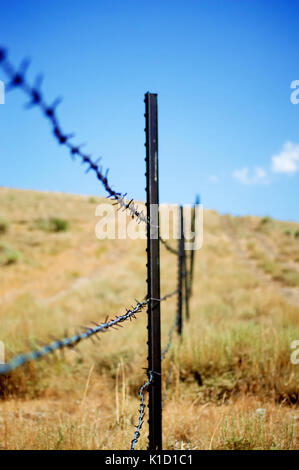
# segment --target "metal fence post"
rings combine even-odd
[[[180,211],[180,216],[179,218],[180,222],[178,248],[179,255],[178,258],[178,316],[178,325],[177,329],[179,335],[182,335],[183,321],[182,315],[183,301],[183,280],[184,258],[184,252],[185,254],[184,245],[184,229],[183,212],[183,208],[181,205],[179,209]]]
[[[148,306],[148,373],[152,375],[152,381],[149,387],[149,450],[162,450],[162,422],[161,365],[161,347],[160,306],[160,301],[154,299],[160,299],[160,265],[159,242],[159,208],[158,173],[158,130],[157,107],[157,94],[153,94],[148,92],[145,96],[146,110],[146,165],[147,169],[146,173],[147,185],[146,189],[147,193],[147,215],[149,222],[147,229],[147,271],[148,297],[150,300]]]
[[[190,287],[189,272],[187,263],[188,259],[186,250],[184,250],[183,267],[184,285],[185,299],[185,303],[186,319],[189,320],[190,314],[189,305],[190,291]]]
[[[190,264],[189,283],[189,294],[191,297],[192,293],[193,283],[194,261],[194,251],[196,251],[192,249],[190,255]],[[191,229],[194,234],[195,231],[195,216],[196,208],[200,203],[200,196],[198,195],[197,194],[196,199],[193,207],[193,211],[191,223]]]

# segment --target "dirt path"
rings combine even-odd
[[[235,231],[231,224],[230,219],[226,216],[221,216],[221,221],[223,229],[228,238],[231,242],[233,250],[242,263],[247,266],[260,281],[265,283],[269,286],[274,287],[285,300],[289,303],[297,307],[299,306],[299,289],[290,287],[286,287],[281,283],[272,279],[270,275],[266,274],[263,270],[259,268],[257,264],[253,259],[249,258],[246,252],[242,247],[237,236]],[[267,255],[273,254],[272,247],[263,238],[263,246]]]

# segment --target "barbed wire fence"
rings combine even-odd
[[[17,69],[9,62],[7,50],[0,46],[0,67],[9,79],[6,91],[20,89],[29,99],[26,109],[37,106],[51,125],[53,135],[57,142],[68,150],[72,159],[79,158],[87,167],[86,172],[93,171],[110,198],[118,208],[128,212],[137,223],[145,223],[147,227],[147,244],[148,293],[142,301],[136,300],[136,304],[122,314],[110,319],[106,318],[105,322],[83,327],[84,332],[55,340],[39,349],[15,356],[8,362],[0,365],[0,375],[6,375],[29,362],[41,359],[59,350],[73,348],[86,339],[96,337],[100,334],[123,326],[122,323],[133,320],[144,308],[148,306],[148,346],[149,352],[147,373],[148,379],[139,389],[140,406],[138,422],[131,445],[131,450],[135,449],[139,439],[145,415],[145,392],[149,389],[149,450],[162,450],[162,409],[164,405],[172,371],[172,365],[169,369],[163,399],[161,393],[161,364],[171,347],[175,331],[181,336],[183,324],[183,304],[185,304],[186,319],[189,319],[189,299],[192,293],[194,266],[194,249],[188,257],[184,245],[184,221],[182,205],[178,208],[180,212],[180,232],[177,249],[173,248],[159,233],[159,215],[151,213],[153,203],[159,207],[158,186],[158,133],[157,110],[157,95],[149,93],[145,94],[146,112],[146,137],[147,214],[140,210],[133,198],[129,199],[126,193],[115,191],[108,179],[108,169],[104,170],[100,158],[96,159],[81,150],[82,145],[73,144],[71,140],[75,134],[63,132],[57,116],[57,107],[61,100],[57,98],[49,105],[46,101],[41,90],[42,76],[38,74],[33,85],[28,82],[26,75],[30,62],[27,58]],[[175,290],[161,297],[160,292],[160,243],[172,254],[176,256],[178,269],[178,285]],[[178,296],[178,305],[173,324],[168,332],[168,342],[161,352],[160,311],[160,304],[176,295]],[[195,207],[200,203],[197,197],[192,214],[191,230],[194,234],[195,220]]]

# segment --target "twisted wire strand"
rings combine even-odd
[[[92,328],[84,327],[86,331],[82,333],[76,334],[71,337],[55,341],[50,344],[43,347],[41,349],[32,351],[26,354],[22,354],[14,357],[12,360],[5,364],[0,365],[0,375],[6,374],[12,371],[28,362],[37,360],[50,354],[57,350],[61,350],[65,348],[72,348],[82,341],[91,337],[101,332],[104,332],[113,327],[120,326],[119,324],[131,318],[136,318],[135,315],[141,311],[148,303],[149,299],[142,302],[138,302],[136,306],[130,310],[127,309],[126,313],[106,322],[99,324]]]
[[[94,161],[91,156],[85,153],[81,149],[82,145],[74,145],[69,140],[75,135],[63,133],[58,121],[56,109],[62,98],[58,98],[49,106],[44,99],[40,88],[43,78],[41,75],[37,76],[33,87],[27,81],[25,75],[30,63],[30,60],[24,60],[18,70],[14,68],[7,58],[7,53],[6,49],[0,46],[0,65],[2,69],[6,74],[10,81],[6,89],[8,91],[17,88],[21,89],[29,98],[29,102],[26,106],[27,109],[35,106],[39,107],[45,118],[49,121],[52,126],[53,134],[59,144],[65,146],[70,152],[72,158],[79,157],[82,163],[88,166],[86,172],[93,171],[96,175],[97,179],[101,182],[108,194],[108,197],[115,201],[118,206],[124,210],[128,210],[131,216],[139,222],[143,222],[149,225],[151,225],[147,217],[143,212],[139,210],[133,199],[126,200],[127,193],[121,193],[114,190],[111,186],[108,180],[108,169],[104,172],[102,165],[99,164],[101,157]]]
[[[134,437],[131,443],[131,450],[135,450],[135,447],[138,442],[138,440],[140,436],[140,432],[143,424],[145,412],[144,395],[145,391],[152,382],[153,378],[153,373],[152,371],[148,371],[149,376],[149,380],[141,386],[140,391],[139,389],[140,403],[139,413],[140,413],[138,421],[138,425],[136,426],[136,430],[134,434]]]
[[[140,436],[140,432],[143,424],[145,411],[144,398],[144,394],[149,385],[152,383],[153,377],[153,371],[148,371],[149,379],[149,380],[142,385],[139,391],[139,395],[141,400],[140,405],[139,412],[138,425],[136,426],[136,430],[131,445],[131,450],[134,450]],[[161,301],[160,302],[164,301],[178,293],[178,289],[175,290],[163,296],[162,298],[158,299],[152,298],[151,300]],[[161,360],[163,360],[163,358],[161,355]]]
[[[72,158],[79,157],[82,163],[87,165],[86,173],[93,171],[96,175],[97,179],[101,182],[108,194],[107,198],[110,198],[115,201],[119,208],[129,212],[132,218],[136,219],[138,223],[142,222],[155,228],[159,228],[156,225],[152,224],[143,210],[139,210],[135,201],[126,199],[127,193],[118,192],[113,189],[108,180],[108,175],[109,169],[104,170],[100,163],[101,157],[94,161],[91,155],[84,153],[81,149],[82,145],[71,144],[70,140],[74,137],[74,133],[68,134],[63,132],[58,120],[56,108],[63,99],[57,98],[50,106],[46,103],[40,88],[43,80],[43,76],[39,74],[36,78],[35,83],[32,87],[26,79],[25,75],[30,63],[28,59],[23,61],[18,70],[11,64],[7,58],[7,50],[0,46],[0,65],[2,69],[6,74],[10,81],[6,89],[8,91],[17,88],[21,89],[29,98],[26,108],[28,109],[34,106],[39,107],[42,113],[52,126],[53,134],[59,144],[65,146],[70,152]],[[169,245],[166,241],[159,237],[160,241],[167,249],[171,253],[178,255],[178,252]]]
[[[28,362],[37,360],[50,354],[57,350],[61,350],[67,348],[72,348],[79,344],[80,342],[93,336],[101,332],[105,332],[110,328],[118,327],[123,322],[129,319],[136,318],[135,315],[141,311],[151,300],[163,301],[174,295],[176,292],[174,291],[159,299],[153,299],[149,298],[141,302],[137,301],[136,306],[130,310],[128,308],[125,314],[118,316],[113,319],[100,324],[96,323],[96,327],[84,327],[85,331],[82,333],[76,334],[68,338],[64,338],[61,340],[56,340],[49,344],[37,350],[24,354],[17,355],[6,364],[0,364],[0,375],[6,374],[12,371]]]

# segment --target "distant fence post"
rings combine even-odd
[[[182,335],[183,321],[182,313],[183,305],[183,280],[184,258],[185,253],[184,246],[184,225],[183,212],[183,208],[181,205],[179,208],[180,213],[179,218],[180,223],[179,226],[179,233],[178,250],[179,254],[178,259],[178,313],[177,311],[178,317],[178,322],[177,329],[179,335]]]
[[[146,110],[146,145],[147,215],[149,222],[147,229],[147,270],[148,298],[151,299],[148,304],[148,373],[152,375],[152,381],[149,387],[149,450],[162,450],[162,404],[161,381],[161,342],[160,311],[160,301],[154,299],[160,299],[160,265],[159,242],[159,199],[158,176],[158,130],[157,107],[157,94],[153,94],[148,92],[145,96]]]
[[[194,261],[194,249],[192,249],[190,255],[190,263],[189,282],[189,294],[191,297],[192,293],[193,283]],[[191,230],[193,234],[195,231],[195,224],[196,208],[200,203],[200,196],[198,195],[197,194],[196,199],[193,208],[191,223]]]
[[[190,290],[190,283],[188,267],[187,261],[188,261],[187,253],[185,249],[184,248],[183,268],[184,282],[185,302],[186,315],[186,319],[189,320],[190,314],[189,306]]]

